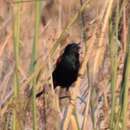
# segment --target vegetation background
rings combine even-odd
[[[0,0],[0,130],[80,130],[130,130],[130,106],[129,102],[130,94],[130,78],[130,37],[130,1],[128,0],[70,0]],[[51,73],[55,66],[56,59],[63,50],[64,47],[71,42],[79,42],[82,44],[81,53],[81,66],[78,79],[70,91],[72,101],[67,98],[63,99],[58,98],[69,94],[62,90],[58,90],[54,91],[52,85]],[[36,93],[43,89],[45,90],[43,96],[38,99],[35,98]]]

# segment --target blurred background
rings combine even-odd
[[[130,130],[130,115],[129,111],[130,107],[129,100],[130,93],[129,89],[130,63],[130,41],[129,37],[130,33],[130,24],[129,20],[130,10],[130,0],[70,0],[0,0],[0,130],[80,130]],[[73,86],[69,93],[74,101],[74,103],[67,98],[63,99],[59,99],[59,97],[68,95],[65,91],[61,89],[53,90],[52,83],[51,74],[55,67],[57,57],[62,53],[65,46],[72,42],[81,43],[81,58],[80,56],[81,66],[80,70],[81,76]],[[36,99],[35,94],[43,89],[45,88],[44,94],[40,98]]]

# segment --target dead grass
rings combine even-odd
[[[114,33],[113,34],[116,39],[113,44],[118,41],[119,44],[118,49],[116,73],[115,89],[113,93],[111,88],[112,72],[111,52],[109,43],[111,39],[109,37],[110,30],[109,29],[110,19],[114,16],[118,1],[109,0],[92,0],[86,4],[85,9],[83,12],[85,23],[82,30],[81,25],[81,20],[77,13],[81,7],[80,0],[68,0],[64,1],[60,0],[49,0],[42,1],[41,18],[44,22],[44,25],[40,20],[39,37],[39,41],[37,47],[36,66],[36,70],[30,74],[29,70],[32,54],[32,46],[34,37],[35,15],[35,2],[21,2],[20,16],[20,53],[18,70],[20,81],[20,92],[18,100],[14,100],[13,95],[13,80],[15,69],[15,65],[16,63],[13,48],[13,31],[12,26],[14,22],[13,9],[16,5],[12,0],[0,0],[0,94],[0,127],[3,130],[13,130],[13,119],[12,110],[15,110],[18,117],[20,129],[31,130],[33,125],[32,121],[31,106],[32,99],[29,95],[32,88],[29,84],[35,76],[38,80],[35,87],[36,92],[44,88],[45,88],[45,93],[40,99],[36,99],[36,103],[37,107],[36,112],[36,120],[38,129],[55,130],[76,130],[80,129],[81,130],[103,130],[116,128],[116,130],[122,130],[121,119],[120,114],[122,107],[124,108],[123,104],[120,104],[121,88],[122,82],[125,82],[123,72],[126,68],[124,66],[125,60],[127,53],[127,46],[129,43],[127,42],[128,26],[128,14],[130,14],[129,5],[122,7],[121,18],[120,23],[118,27],[119,31],[119,37],[116,37]],[[82,36],[83,31],[86,32],[86,51],[83,43],[82,51],[83,55],[81,61],[81,67],[79,77],[71,91],[72,101],[67,99],[59,100],[57,95],[52,88],[52,84],[51,73],[55,65],[55,62],[60,53],[66,45],[68,43],[73,41],[78,42],[83,41]],[[110,127],[110,117],[113,95],[114,93],[116,107],[113,108],[113,123]],[[128,117],[122,121],[127,122],[126,126],[129,128],[130,124]],[[129,116],[129,102],[126,102],[126,109]],[[128,90],[125,94],[129,93],[129,85],[127,85]],[[111,31],[115,31],[114,26]],[[128,83],[129,83],[129,77],[127,76]],[[116,24],[112,20],[112,24]],[[66,94],[63,90],[63,95]]]

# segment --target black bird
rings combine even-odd
[[[75,43],[71,43],[69,44],[68,44],[64,50],[63,54],[59,57],[57,61],[56,66],[52,74],[54,89],[58,86],[63,87],[61,88],[66,88],[67,92],[71,86],[73,82],[75,82],[78,76],[78,72],[80,67],[79,54],[79,48],[80,50],[79,44]],[[37,94],[36,97],[38,97],[43,93],[41,92]]]
[[[64,52],[59,58],[56,64],[56,67],[52,74],[54,86],[55,89],[58,86],[65,88],[67,89],[65,90],[68,90],[70,86],[71,86],[74,81],[76,81],[77,78],[80,65],[79,58],[79,45],[75,43],[72,43],[68,45],[67,46],[64,51]]]

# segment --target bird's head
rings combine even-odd
[[[78,55],[76,54],[80,55],[79,54],[80,47],[78,43],[71,43],[67,45],[64,52],[66,54],[71,54]]]

